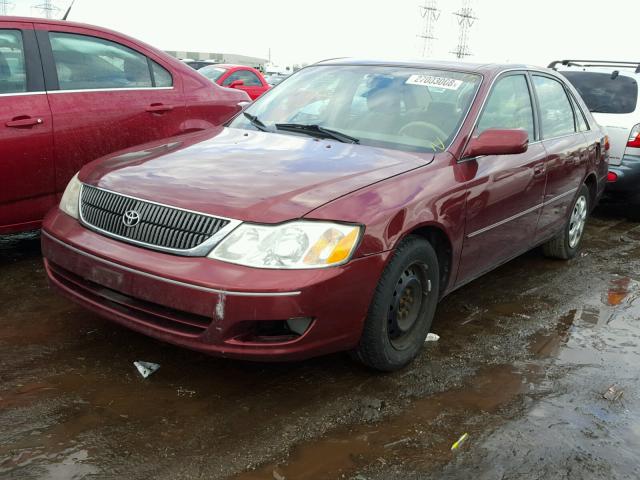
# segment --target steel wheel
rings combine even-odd
[[[439,268],[437,254],[433,247],[425,238],[415,235],[409,235],[399,243],[379,279],[365,322],[360,340],[352,354],[362,363],[380,371],[395,371],[405,366],[417,356],[423,346],[434,316],[439,294]]]
[[[407,347],[407,339],[411,337],[412,332],[423,312],[423,306],[427,305],[427,297],[429,293],[429,287],[426,272],[426,264],[414,263],[403,271],[395,286],[389,309],[387,320],[387,331],[390,343],[397,349],[401,350]]]
[[[586,221],[587,215],[588,205],[586,197],[580,196],[576,201],[571,215],[569,227],[569,248],[575,248],[578,244],[582,235]]]

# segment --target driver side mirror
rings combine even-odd
[[[228,88],[236,88],[244,85],[244,81],[240,79],[239,79],[231,82],[228,86]]]
[[[478,136],[471,139],[462,158],[468,158],[486,155],[503,155],[520,154],[527,151],[529,142],[528,133],[522,129],[487,129]]]

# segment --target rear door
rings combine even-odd
[[[588,165],[591,145],[584,133],[584,116],[580,123],[575,111],[575,103],[561,81],[549,75],[541,73],[532,73],[532,79],[539,109],[540,125],[542,140],[547,156],[545,163],[547,174],[547,182],[544,197],[544,204],[536,235],[537,242],[541,242],[555,235],[565,224],[578,189],[585,177]]]
[[[172,74],[168,66],[152,52],[114,35],[81,28],[39,24],[35,29],[42,53],[45,78],[54,124],[56,169],[56,188],[61,191],[72,176],[86,163],[114,151],[181,133],[186,114],[180,76]]]
[[[490,128],[514,129],[519,128],[528,131],[530,143],[526,153],[514,155],[493,155],[468,159],[476,173],[468,186],[468,193],[465,234],[457,283],[466,281],[527,250],[532,244],[541,207],[545,183],[544,161],[546,153],[538,139],[530,83],[525,72],[514,72],[501,76],[494,84],[474,130],[474,136]]]
[[[55,203],[54,166],[52,155],[52,120],[45,90],[37,44],[32,23],[0,21],[0,213],[0,234],[37,227],[46,212]]]

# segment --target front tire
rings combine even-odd
[[[573,203],[570,216],[563,230],[555,237],[542,246],[545,256],[567,260],[575,257],[578,251],[582,241],[585,224],[591,207],[590,202],[590,195],[587,186],[583,184],[579,190],[576,198]]]
[[[374,369],[387,372],[397,370],[407,365],[418,355],[428,333],[434,316],[439,294],[439,269],[437,255],[430,243],[421,237],[410,235],[400,243],[382,274],[372,300],[359,344],[353,354],[360,362]]]

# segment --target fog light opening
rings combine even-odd
[[[617,181],[618,176],[615,172],[609,171],[607,175],[607,181],[608,183],[612,183]]]
[[[301,336],[309,327],[313,320],[312,318],[308,317],[298,317],[294,318],[291,318],[286,321],[288,328],[294,333]]]

